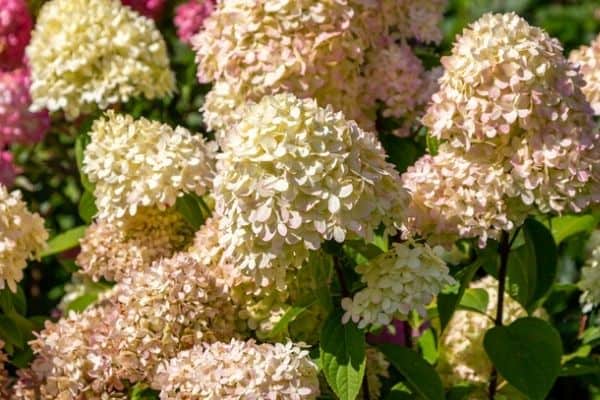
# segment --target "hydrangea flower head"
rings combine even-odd
[[[36,112],[32,112],[28,109],[31,105],[30,86],[30,79],[29,70],[25,67],[21,67],[10,71],[4,72],[0,71],[0,148],[13,143],[31,144],[40,141],[49,129],[50,123],[48,112],[44,110]]]
[[[444,286],[452,284],[454,280],[450,277],[448,268],[440,256],[443,250],[439,247],[432,249],[428,246],[416,243],[408,242],[404,243],[394,243],[392,248],[387,252],[378,256],[366,263],[357,266],[356,270],[361,276],[361,282],[365,283],[366,287],[358,292],[351,298],[343,298],[342,307],[345,311],[341,322],[346,323],[350,320],[358,324],[360,329],[370,325],[390,325],[394,319],[407,319],[411,311],[417,311],[422,317],[426,315],[426,307],[441,290]]]
[[[0,70],[10,70],[23,65],[25,48],[29,42],[31,35],[31,30],[34,25],[25,0],[0,0]]]
[[[174,24],[177,29],[177,35],[182,42],[189,44],[191,43],[191,38],[201,30],[205,20],[209,17],[216,7],[216,0],[188,0],[188,1],[179,5],[175,10]]]
[[[253,399],[294,400],[316,399],[319,394],[318,367],[310,359],[308,351],[292,343],[259,344],[252,340],[245,341],[234,340],[201,345],[180,353],[163,366],[158,381],[161,388],[160,398],[164,400],[203,399],[214,399],[231,400],[238,399],[249,400]]]
[[[594,111],[595,115],[600,115],[600,35],[598,35],[594,41],[588,46],[583,46],[578,49],[571,52],[569,56],[570,61],[578,65],[585,81],[585,85],[582,90]]]
[[[121,0],[123,4],[128,6],[135,10],[141,14],[151,19],[158,20],[162,14],[166,4],[166,0]]]
[[[44,220],[36,213],[31,213],[27,208],[26,204],[22,201],[20,192],[16,191],[11,193],[4,186],[0,184],[0,289],[4,289],[7,285],[12,291],[16,291],[16,285],[23,277],[23,270],[26,266],[27,260],[37,258],[45,248],[48,234],[44,227]]]
[[[206,142],[201,135],[193,135],[186,129],[180,126],[174,129],[169,126],[142,118],[136,121],[130,115],[122,115],[109,111],[104,117],[95,121],[90,132],[91,142],[85,149],[83,167],[91,182],[95,183],[95,193],[99,219],[113,221],[128,215],[135,215],[140,207],[155,207],[162,210],[175,204],[177,198],[185,193],[195,193],[202,196],[212,185],[215,154],[218,146],[212,142]]]
[[[319,249],[323,241],[332,239],[342,243],[346,237],[359,237],[370,240],[381,222],[391,231],[402,214],[405,195],[401,188],[399,177],[393,166],[385,161],[385,153],[374,135],[363,131],[352,121],[346,121],[343,114],[318,106],[315,100],[301,100],[290,94],[263,97],[259,103],[249,105],[242,121],[228,132],[222,144],[224,151],[219,156],[215,186],[216,211],[220,216],[221,243],[225,249],[224,256],[233,260],[236,265],[255,276],[261,286],[276,282],[278,286],[284,286],[286,267],[300,267],[310,251]]]
[[[125,216],[120,226],[104,220],[98,220],[87,229],[85,235],[80,241],[81,250],[76,260],[78,265],[82,268],[82,272],[97,281],[101,278],[111,281],[120,281],[135,271],[141,271],[150,267],[153,262],[161,258],[171,257],[175,252],[183,249],[191,242],[193,235],[192,229],[178,212],[173,207],[163,211],[153,208],[139,208],[136,216]]]
[[[31,88],[34,109],[46,108],[51,111],[63,110],[67,119],[74,119],[80,115],[94,111],[98,107],[103,110],[112,104],[129,101],[132,97],[141,96],[152,99],[169,95],[175,88],[174,76],[169,67],[169,60],[165,43],[153,21],[122,5],[119,0],[52,0],[42,5],[27,53],[32,72],[32,83]]]

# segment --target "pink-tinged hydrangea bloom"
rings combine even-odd
[[[572,51],[569,56],[570,60],[578,65],[586,83],[583,89],[584,94],[592,106],[596,115],[600,115],[600,35],[598,35],[594,41],[588,46],[583,46],[577,50]]]
[[[33,23],[25,0],[0,0],[0,69],[10,70],[22,65],[23,61],[25,48],[30,40]]]
[[[215,8],[216,4],[216,0],[188,0],[187,2],[180,5],[175,9],[174,25],[176,26],[179,39],[185,43],[190,44],[192,36],[199,32],[203,26],[205,19],[211,15]]]
[[[248,400],[259,399],[282,400],[305,400],[316,399],[319,394],[318,368],[310,358],[308,350],[292,343],[257,344],[253,339],[247,341],[233,340],[227,343],[220,342],[201,345],[180,353],[163,366],[156,385],[161,388],[160,399],[165,400]]]
[[[30,112],[31,98],[29,90],[30,86],[30,77],[28,69],[24,67],[15,69],[9,72],[0,72],[0,148],[12,143],[20,143],[31,144],[40,141],[48,130],[50,125],[50,119],[47,111]]]
[[[13,163],[13,157],[11,153],[7,151],[0,151],[0,184],[1,184],[7,187],[11,187],[17,174],[17,169]]]
[[[166,0],[121,0],[123,4],[128,6],[135,10],[139,13],[151,19],[158,20],[161,16],[163,12],[166,2]]]
[[[405,175],[405,186],[413,195],[413,228],[421,234],[439,236],[442,242],[454,236],[479,237],[481,245],[489,237],[496,238],[501,230],[510,230],[520,224],[527,209],[547,213],[578,212],[592,203],[600,201],[600,148],[597,144],[600,137],[593,124],[592,111],[581,90],[585,83],[574,66],[566,60],[558,42],[513,13],[505,14],[487,14],[464,31],[457,41],[450,56],[442,59],[445,70],[439,81],[440,89],[433,97],[423,121],[433,136],[447,141],[436,157],[423,159]]]
[[[396,27],[396,35],[405,38],[414,38],[421,42],[430,42],[439,43],[442,38],[442,33],[439,26],[446,8],[447,0],[381,0],[378,2],[382,8],[381,12],[384,16],[388,24]],[[354,2],[361,3],[372,2],[371,0],[354,0]]]

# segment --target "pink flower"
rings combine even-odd
[[[27,7],[25,0],[0,0],[0,69],[9,70],[17,67],[21,65],[23,61],[24,51],[30,39],[33,24],[32,19]]]
[[[130,7],[146,17],[156,20],[160,18],[164,9],[165,4],[165,0],[122,0],[122,3]]]
[[[0,154],[0,184],[9,187],[13,184],[16,176],[18,172],[16,168],[13,163],[13,158],[11,153],[7,151],[2,151]]]
[[[29,108],[31,104],[31,97],[29,92],[30,80],[29,70],[24,67],[8,72],[0,72],[0,148],[15,142],[28,144],[40,141],[48,130],[50,125],[50,119],[47,111],[34,112],[30,112]]]
[[[192,37],[202,29],[205,19],[215,10],[216,0],[190,0],[178,6],[175,11],[174,23],[177,29],[177,34],[181,41],[185,43],[190,44]]]

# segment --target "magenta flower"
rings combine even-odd
[[[0,72],[0,149],[11,143],[19,143],[30,144],[40,141],[48,130],[50,125],[50,119],[47,111],[34,112],[28,111],[31,104],[31,97],[29,92],[30,82],[29,70],[25,67],[6,72]]]
[[[164,0],[122,0],[122,4],[126,5],[137,11],[139,13],[149,18],[156,20],[160,18],[163,12],[166,1]]]
[[[7,151],[0,151],[0,184],[10,188],[14,182],[16,176],[18,172],[17,169],[13,163],[13,157],[11,153]]]
[[[177,34],[180,40],[185,43],[190,44],[191,38],[202,29],[205,19],[209,17],[215,8],[216,2],[215,0],[190,0],[178,6],[175,11],[174,24],[177,29]]]
[[[5,70],[9,70],[20,66],[23,61],[24,51],[30,39],[33,24],[32,19],[27,7],[25,0],[0,0],[0,69]]]

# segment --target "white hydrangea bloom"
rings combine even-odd
[[[222,145],[224,152],[219,157],[215,187],[216,211],[220,216],[221,243],[225,249],[224,256],[231,259],[241,268],[254,276],[262,286],[276,281],[278,286],[284,286],[286,267],[300,267],[311,250],[319,249],[323,241],[333,239],[339,243],[352,236],[371,240],[377,227],[382,223],[392,232],[401,216],[405,197],[398,174],[392,165],[385,161],[385,153],[374,135],[363,131],[352,121],[346,121],[341,113],[335,113],[329,108],[320,108],[314,100],[301,100],[290,94],[263,97],[259,103],[249,105],[242,121],[228,132]]]
[[[180,353],[163,366],[155,385],[161,388],[160,396],[161,400],[250,400],[259,399],[282,400],[295,400],[316,399],[319,394],[318,367],[310,359],[308,351],[292,343],[257,344],[254,340],[243,341],[233,340],[228,343],[218,342],[202,345]]]
[[[344,324],[351,320],[358,324],[359,328],[363,328],[369,325],[389,325],[393,319],[406,319],[413,310],[425,317],[426,307],[440,291],[443,287],[454,283],[453,279],[449,274],[449,270],[445,263],[440,257],[444,251],[441,247],[431,248],[427,245],[411,242],[404,243],[394,243],[391,249],[366,263],[357,266],[356,270],[361,276],[361,282],[365,283],[366,287],[355,294],[353,298],[343,298],[342,307],[345,311],[342,320]]]
[[[578,284],[579,288],[583,291],[580,300],[584,307],[584,311],[589,311],[595,306],[600,304],[600,230],[596,230],[592,234],[587,244],[588,256],[587,260],[584,266],[581,270],[581,276]]]
[[[598,35],[594,41],[588,46],[582,46],[578,49],[571,52],[569,56],[570,61],[578,65],[586,83],[582,90],[594,110],[595,115],[600,115],[600,35]]]
[[[120,0],[53,0],[45,3],[40,11],[30,43],[26,51],[31,67],[32,82],[31,89],[34,109],[63,110],[67,118],[73,119],[82,114],[91,112],[97,107],[104,109],[115,103],[128,101],[132,97],[142,95],[150,99],[161,97],[170,94],[175,88],[174,74],[170,70],[166,45],[153,21],[122,5]]]
[[[104,117],[95,121],[90,132],[91,142],[85,149],[83,164],[83,171],[95,185],[96,204],[99,211],[97,217],[104,220],[113,221],[127,215],[135,215],[140,207],[152,206],[162,210],[175,204],[177,198],[185,193],[205,194],[212,184],[215,156],[217,149],[216,143],[207,141],[200,135],[192,135],[187,129],[180,127],[173,129],[170,126],[142,118],[135,120],[130,115],[120,115],[108,110]]]
[[[48,234],[44,227],[44,221],[38,214],[29,212],[26,205],[21,199],[21,193],[17,191],[9,193],[6,187],[0,184],[0,290],[4,289],[6,285],[14,292],[17,288],[16,284],[23,278],[23,270],[26,266],[28,259],[37,258],[45,248]]]

